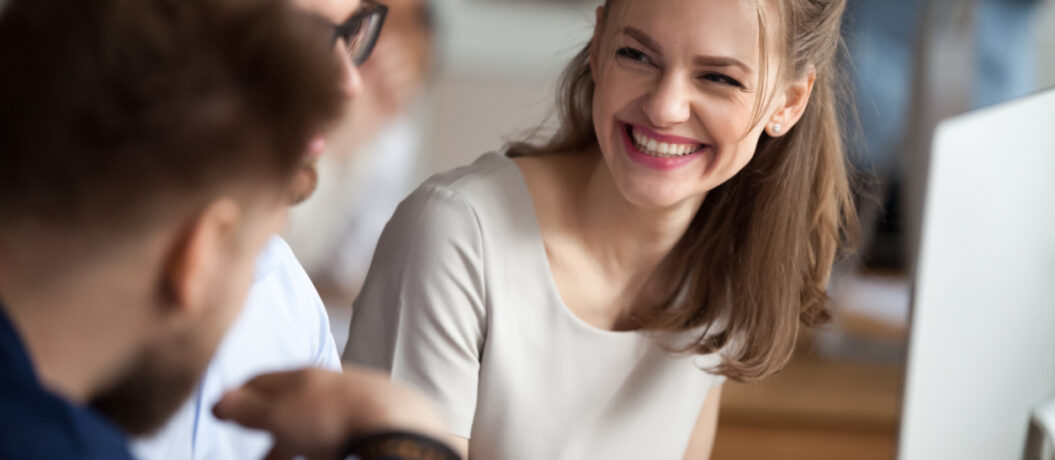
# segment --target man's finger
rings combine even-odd
[[[272,406],[263,395],[248,388],[244,387],[226,393],[213,408],[214,415],[219,419],[232,421],[248,428],[269,430],[273,428]]]
[[[292,460],[297,454],[287,449],[283,446],[281,442],[277,441],[276,440],[275,444],[263,460]]]
[[[296,387],[303,379],[306,374],[304,370],[295,370],[293,371],[279,372],[260,375],[248,381],[243,387],[261,395],[268,396],[287,391],[292,387]]]

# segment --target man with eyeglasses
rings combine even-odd
[[[305,318],[267,297],[299,284],[297,262],[271,237],[284,220],[288,201],[309,189],[311,164],[324,143],[319,136],[340,112],[340,93],[352,98],[360,87],[355,65],[368,57],[385,9],[374,3],[319,1],[314,11],[334,17],[339,2],[351,18],[332,29],[276,0],[12,0],[0,5],[0,101],[0,279],[0,458],[131,458],[124,436],[148,434],[164,422],[195,387],[199,390],[189,404],[208,406],[225,390],[199,378],[229,325],[238,323],[222,345],[231,359],[257,360],[259,344],[285,341],[290,353],[270,362],[242,363],[236,373],[258,373],[319,363],[298,360],[336,353],[324,321],[322,347],[298,339]],[[192,428],[209,430],[211,415],[274,434],[273,457],[455,458],[449,448],[417,433],[442,434],[442,423],[422,397],[376,373],[350,368],[344,373],[313,369],[262,374],[185,420]],[[252,458],[262,453],[236,449],[202,454],[213,458]],[[264,314],[280,316],[260,330],[250,314],[259,300]],[[190,448],[209,443],[202,432],[187,431]],[[340,50],[343,69],[338,69],[324,44]],[[253,260],[265,245],[281,257]],[[256,294],[238,314],[251,282]]]

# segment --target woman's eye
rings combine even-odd
[[[728,76],[716,73],[708,73],[701,75],[701,79],[717,83],[731,86],[739,88],[743,88],[743,85],[738,81]]]
[[[651,65],[652,63],[651,59],[647,55],[640,51],[636,49],[628,47],[624,47],[618,49],[616,53],[619,57],[633,61]]]

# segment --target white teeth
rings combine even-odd
[[[647,154],[652,156],[663,157],[671,157],[684,156],[688,154],[693,153],[699,149],[700,145],[678,144],[673,144],[652,139],[632,129],[631,130],[632,137],[638,149]]]

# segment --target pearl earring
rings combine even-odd
[[[782,125],[780,124],[773,124],[772,128],[773,134],[777,135],[781,134],[782,130]]]

